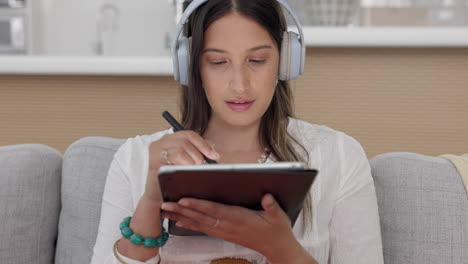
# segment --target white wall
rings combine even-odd
[[[94,55],[99,54],[113,56],[154,56],[169,55],[170,51],[166,46],[165,34],[171,36],[175,28],[175,9],[165,0],[42,0],[42,39],[38,40],[42,43],[42,53],[49,55]],[[100,42],[97,26],[99,20],[107,26],[101,35],[101,53],[96,45]],[[116,6],[119,11],[118,16],[114,16],[113,10],[109,8],[102,12],[101,8],[106,5]],[[116,28],[112,30],[113,25],[112,21],[117,21]]]
[[[39,54],[43,53],[44,49],[43,34],[43,6],[40,1],[36,0],[37,1],[27,1],[28,23],[28,44],[29,48],[28,50],[28,54],[33,55]]]

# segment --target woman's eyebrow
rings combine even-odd
[[[207,48],[203,50],[202,53],[202,54],[206,52],[213,52],[222,53],[226,53],[226,51],[218,49],[212,48]]]
[[[249,49],[246,51],[254,51],[262,49],[272,49],[272,46],[267,44],[263,45],[260,45]],[[209,52],[226,53],[227,53],[227,51],[219,49],[213,48],[207,48],[203,50],[202,53]]]
[[[270,45],[264,44],[266,45],[262,45],[251,48],[246,51],[255,51],[261,49],[272,49],[272,46]]]

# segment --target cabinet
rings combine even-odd
[[[31,48],[29,44],[31,29],[30,21],[31,17],[31,10],[29,5],[23,0],[0,0],[0,54],[28,54]]]

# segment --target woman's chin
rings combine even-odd
[[[261,117],[262,117],[260,113],[254,109],[250,109],[246,111],[242,112],[237,112],[230,109],[223,109],[222,114],[217,115],[218,117],[217,119],[229,126],[236,127],[248,127],[253,125],[256,124],[261,121]]]
[[[231,114],[230,116],[225,119],[228,124],[235,127],[246,127],[251,126],[255,124],[261,120],[259,118],[255,118],[251,115],[241,115]]]

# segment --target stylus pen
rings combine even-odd
[[[162,115],[169,123],[173,128],[174,130],[174,132],[182,130],[184,130],[184,129],[181,124],[177,122],[177,121],[168,111],[164,111]],[[217,162],[208,158],[207,157],[203,155],[204,159],[205,159],[206,163],[211,164],[216,164]]]

